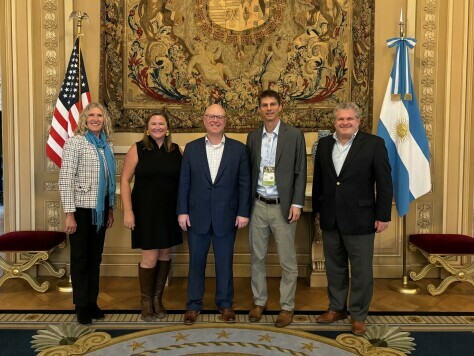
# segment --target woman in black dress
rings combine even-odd
[[[154,317],[161,318],[166,317],[166,310],[162,303],[162,297],[171,262],[171,247],[182,243],[181,231],[177,222],[176,209],[176,203],[182,154],[178,146],[172,142],[169,126],[169,119],[166,111],[158,111],[151,114],[146,121],[146,130],[142,140],[134,144],[129,150],[125,158],[121,178],[121,192],[124,214],[124,226],[132,231],[132,248],[141,248],[141,261],[138,267],[141,296],[141,318],[146,321],[153,321]],[[132,193],[130,183],[135,175],[135,179]]]

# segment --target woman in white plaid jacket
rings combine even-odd
[[[111,143],[111,120],[104,107],[98,103],[90,103],[81,114],[74,136],[67,140],[64,146],[62,161],[59,177],[59,187],[63,208],[66,215],[66,231],[69,235],[71,275],[73,288],[73,298],[78,322],[85,325],[91,324],[92,319],[101,319],[105,316],[102,310],[98,307],[97,302],[99,291],[99,275],[106,230],[112,226],[114,220],[113,212],[115,193],[115,178],[116,166]]]

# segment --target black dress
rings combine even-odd
[[[135,169],[135,180],[132,195],[132,204],[135,217],[135,227],[132,233],[132,248],[138,248],[146,250],[153,249],[164,249],[183,243],[181,231],[177,221],[176,206],[180,171],[182,156],[178,146],[174,144],[174,150],[166,152],[163,145],[159,148],[154,140],[150,140],[154,146],[154,150],[146,150],[142,142],[137,142],[138,163]]]

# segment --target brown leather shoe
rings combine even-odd
[[[294,313],[293,311],[283,310],[281,310],[275,323],[275,326],[278,327],[284,327],[290,324],[291,324]]]
[[[250,311],[249,314],[249,321],[252,322],[259,322],[261,319],[265,308],[264,306],[254,305]]]
[[[196,322],[197,318],[200,313],[200,311],[191,310],[187,310],[184,317],[184,324],[187,325],[192,325]]]
[[[351,320],[352,327],[351,325],[351,327],[352,333],[358,336],[361,336],[365,334],[366,330],[366,325],[365,321],[361,321]]]
[[[235,321],[235,311],[230,308],[221,308],[220,311],[221,314],[220,319],[221,320],[228,323],[234,323]]]
[[[327,311],[318,317],[317,317],[316,321],[319,323],[332,323],[338,320],[344,319],[348,316],[346,312],[338,312],[328,309]]]

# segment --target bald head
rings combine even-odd
[[[225,111],[223,107],[221,105],[217,104],[212,104],[206,109],[205,114],[206,115],[210,115],[208,114],[215,115],[225,116]]]
[[[203,120],[206,131],[208,138],[212,137],[216,139],[222,138],[226,124],[226,114],[224,109],[221,105],[217,104],[212,104],[206,109]]]

